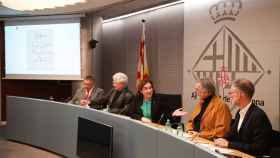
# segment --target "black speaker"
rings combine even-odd
[[[99,42],[97,40],[93,39],[92,38],[89,42],[90,49],[91,47],[92,49],[96,47],[96,44]]]

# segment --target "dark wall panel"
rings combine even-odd
[[[60,81],[38,80],[3,80],[2,78],[2,88],[1,86],[2,92],[2,98],[1,96],[2,104],[2,120],[6,120],[6,96],[10,95],[13,96],[19,96],[36,98],[45,99],[52,99],[56,101],[60,101],[64,102],[69,100],[72,94],[71,95],[72,89],[72,82],[70,81]]]
[[[137,61],[139,49],[139,44],[142,28],[141,20],[146,19],[146,44],[148,65],[151,76],[151,78],[154,82],[156,90],[161,93],[182,94],[183,62],[183,46],[184,24],[184,3],[175,5],[133,16],[103,24],[103,39],[102,43],[103,63],[103,79],[104,89],[107,90],[111,88],[112,79],[112,75],[117,72],[123,72],[127,74],[129,79],[129,88],[135,92],[136,90],[136,75]]]

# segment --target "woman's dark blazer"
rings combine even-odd
[[[136,94],[136,95],[131,105],[130,104],[129,112],[129,116],[134,119],[141,120],[142,116],[143,118],[143,113],[141,107],[143,103],[143,95],[141,94]],[[163,116],[163,114],[160,103],[159,97],[157,95],[153,95],[152,99],[151,108],[151,112],[152,122],[156,123],[160,123]]]

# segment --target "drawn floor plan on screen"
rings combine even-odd
[[[31,70],[53,70],[54,61],[53,42],[53,34],[52,30],[45,29],[45,30],[39,29],[41,30],[32,30],[28,31],[27,36],[27,55],[26,64],[28,69]]]

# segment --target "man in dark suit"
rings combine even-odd
[[[231,87],[229,94],[232,100],[233,104],[240,108],[236,115],[235,120],[232,125],[230,131],[226,134],[224,138],[220,138],[215,140],[215,145],[222,147],[227,147],[239,150],[256,156],[260,156],[265,154],[269,152],[270,142],[272,131],[272,127],[270,122],[267,116],[263,110],[252,103],[252,98],[255,90],[252,82],[246,79],[239,79],[234,81]]]
[[[104,109],[106,107],[108,108],[108,112],[115,113],[115,114],[128,115],[128,110],[130,105],[132,101],[134,96],[132,92],[129,90],[127,86],[128,82],[128,78],[126,74],[119,72],[115,74],[114,74],[112,78],[113,78],[113,87],[97,104],[103,105]]]
[[[98,100],[101,99],[104,93],[104,90],[95,86],[95,80],[92,76],[88,76],[84,79],[82,88],[78,89],[75,94],[73,98],[69,101],[69,103],[83,106],[84,107],[90,107],[98,109],[101,108],[96,104],[93,103],[100,101]]]

